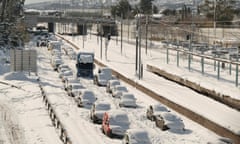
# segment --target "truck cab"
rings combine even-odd
[[[77,61],[76,65],[77,71],[77,77],[86,77],[93,78],[94,62],[94,53],[90,52],[80,52],[77,54],[77,58],[76,62]]]

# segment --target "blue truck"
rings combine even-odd
[[[93,78],[94,64],[94,53],[90,52],[79,52],[77,55],[77,61],[76,65],[77,71],[77,77],[84,77]]]

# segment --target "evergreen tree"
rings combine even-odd
[[[130,13],[131,13],[131,9],[132,9],[130,4],[129,4],[128,0],[121,0],[116,6],[112,6],[111,9],[111,13],[113,17],[117,17],[115,16],[122,17],[124,19],[128,17],[129,17]]]
[[[152,8],[152,4],[153,0],[141,0],[139,5],[140,7],[140,12],[144,14],[152,14],[152,10],[153,12]]]
[[[214,20],[214,16],[215,14],[215,19],[217,22],[218,23],[230,24],[234,17],[234,11],[233,7],[236,2],[234,1],[236,0],[215,0],[217,2],[215,3],[214,4],[214,0],[206,0],[204,4],[200,6],[200,12],[204,13],[204,12],[206,13],[206,17],[210,19]]]

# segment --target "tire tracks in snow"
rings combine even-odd
[[[4,143],[15,144],[25,144],[23,135],[19,126],[18,124],[17,126],[16,116],[11,112],[10,108],[8,108],[6,104],[0,103],[1,104],[0,107],[1,111],[0,112],[1,115],[0,120],[2,128],[2,132],[4,133],[3,137],[5,134],[6,139],[4,139]],[[1,127],[0,129],[1,130]],[[1,132],[0,133],[1,135]]]

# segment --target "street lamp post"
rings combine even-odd
[[[215,51],[216,49],[216,43],[215,45],[216,41],[215,43],[216,39],[216,0],[214,0],[214,41],[213,39],[214,47]],[[214,59],[214,71],[216,71],[216,62]]]
[[[142,14],[140,12],[139,26],[138,31],[139,29],[139,58],[138,62],[139,66],[138,69],[139,67],[138,71],[139,69],[139,76],[138,74],[139,78],[140,79],[141,79],[142,71],[141,72],[142,68],[141,70],[142,66],[141,55],[141,32],[142,34],[141,29],[141,18]]]
[[[139,29],[139,22],[138,15],[137,13],[136,20],[136,57],[135,68],[135,72],[137,76],[138,64],[138,43]]]
[[[238,87],[238,83],[239,71],[239,66],[240,65],[236,64],[236,87]],[[239,62],[239,50],[240,48],[238,48],[237,55],[237,62]]]
[[[123,13],[121,11],[121,55],[122,53],[122,46],[123,32]]]
[[[148,43],[148,19],[149,17],[147,15],[146,20],[146,25],[145,29],[146,27],[145,34],[145,44],[146,46],[145,53],[147,56]]]
[[[102,25],[103,15],[103,1],[101,0],[101,17],[100,30],[100,57],[102,60],[102,43],[103,29],[103,25],[102,27],[103,23]]]

